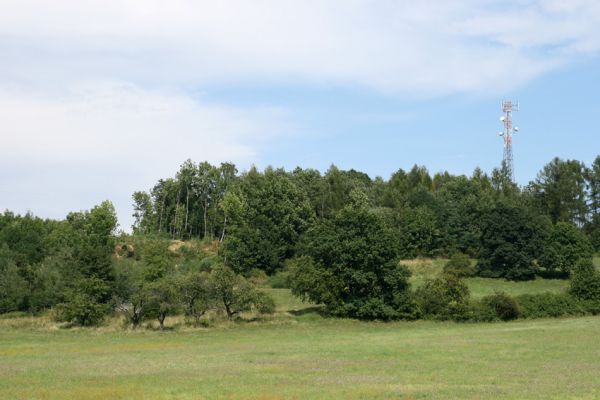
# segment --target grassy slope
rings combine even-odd
[[[492,293],[497,290],[503,291],[511,295],[518,295],[527,293],[558,292],[566,290],[569,284],[568,280],[550,279],[545,279],[539,278],[533,281],[521,282],[513,282],[500,279],[480,278],[467,278],[465,281],[469,287],[474,298],[479,298]],[[446,260],[440,259],[429,260],[428,258],[421,260],[412,260],[405,262],[411,270],[413,274],[411,281],[414,286],[419,286],[428,278],[432,278],[441,273]],[[600,266],[600,259],[598,259],[599,264]]]

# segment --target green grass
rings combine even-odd
[[[517,282],[500,279],[482,278],[477,277],[464,279],[470,290],[473,298],[480,298],[486,295],[494,293],[494,291],[503,291],[511,295],[515,296],[528,293],[533,294],[547,292],[561,292],[567,290],[569,285],[569,280],[537,278],[531,281]],[[411,282],[414,287],[418,287],[427,279],[436,277],[441,273],[447,260],[441,259],[418,259],[403,262],[408,266],[412,273]],[[596,259],[600,264],[600,258]]]
[[[567,398],[594,399],[600,397],[600,345],[600,318],[558,319],[489,324],[466,324],[423,322],[374,323],[301,317],[283,324],[235,324],[227,328],[159,333],[154,331],[131,332],[84,330],[15,329],[0,325],[0,399],[367,399],[483,399],[563,399]]]
[[[263,320],[233,323],[217,322],[211,328],[191,329],[181,324],[181,318],[167,318],[167,326],[176,328],[163,333],[148,329],[122,331],[117,320],[99,329],[63,329],[44,317],[31,318],[18,313],[0,319],[0,399],[370,399],[600,399],[600,317],[525,321],[507,323],[465,324],[424,321],[385,323],[324,318],[313,311],[312,306],[292,296],[288,289],[267,289],[277,302],[277,315]],[[471,277],[467,282],[476,298],[500,289],[513,294],[563,290],[568,282],[542,279],[524,283]],[[441,271],[445,260],[412,261],[413,282],[416,286]]]

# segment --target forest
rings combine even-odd
[[[488,321],[530,317],[595,314],[600,312],[600,276],[591,259],[600,249],[600,155],[589,166],[577,160],[552,159],[524,188],[513,183],[505,165],[487,174],[478,168],[469,176],[439,172],[432,175],[423,165],[395,172],[388,180],[332,166],[324,173],[314,169],[251,168],[241,173],[229,162],[218,166],[186,160],[173,177],[159,180],[150,190],[133,192],[134,222],[131,235],[117,231],[118,223],[113,205],[108,200],[88,211],[70,212],[63,221],[43,219],[30,214],[16,215],[8,210],[0,215],[0,313],[48,313],[56,320],[72,326],[98,325],[110,315],[120,315],[127,326],[135,328],[148,319],[157,320],[162,331],[168,315],[185,315],[190,324],[201,325],[206,316],[215,314],[232,321],[250,311],[262,316],[275,312],[275,302],[262,287],[267,282],[291,289],[294,296],[323,307],[322,312],[330,316],[372,320],[450,319],[460,321]],[[499,291],[479,299],[472,298],[463,278],[478,277],[525,281],[541,278],[569,280],[569,289],[565,293],[513,296]],[[405,261],[417,258],[448,258],[441,276],[425,280],[418,288],[410,282],[411,272]]]

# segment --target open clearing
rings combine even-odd
[[[322,318],[311,306],[293,297],[287,289],[266,289],[277,302],[277,315],[260,322],[223,323],[211,328],[191,330],[182,326],[162,334],[154,330],[122,331],[114,320],[109,326],[97,329],[59,329],[45,318],[0,318],[0,399],[382,399],[479,399],[483,398],[506,399],[600,399],[600,317],[542,320],[479,324],[438,323],[429,321],[384,323]],[[513,294],[566,290],[568,281],[538,279],[530,282],[514,282],[470,277],[467,282],[476,298],[501,289]],[[428,263],[411,265],[414,285],[441,272],[443,261],[434,260]],[[175,325],[180,319],[167,319],[167,326]]]
[[[182,330],[162,333],[143,329],[135,332],[106,328],[95,330],[72,330],[56,329],[22,318],[0,321],[0,398],[7,399],[355,399],[438,399],[459,398],[600,399],[600,317],[527,321],[485,324],[465,324],[425,322],[371,323],[348,320],[326,319],[308,311],[303,315],[287,318],[281,315],[260,323],[239,323],[202,330]]]

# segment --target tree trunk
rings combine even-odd
[[[185,224],[184,231],[187,232],[188,221],[189,203],[189,186],[186,190],[186,209],[185,220]]]
[[[164,329],[164,321],[166,317],[166,313],[160,313],[159,315],[159,319],[160,331],[163,331]]]
[[[227,215],[225,215],[224,220],[223,228],[222,233],[220,240],[221,244],[223,242],[225,235],[226,226],[227,222]]]

